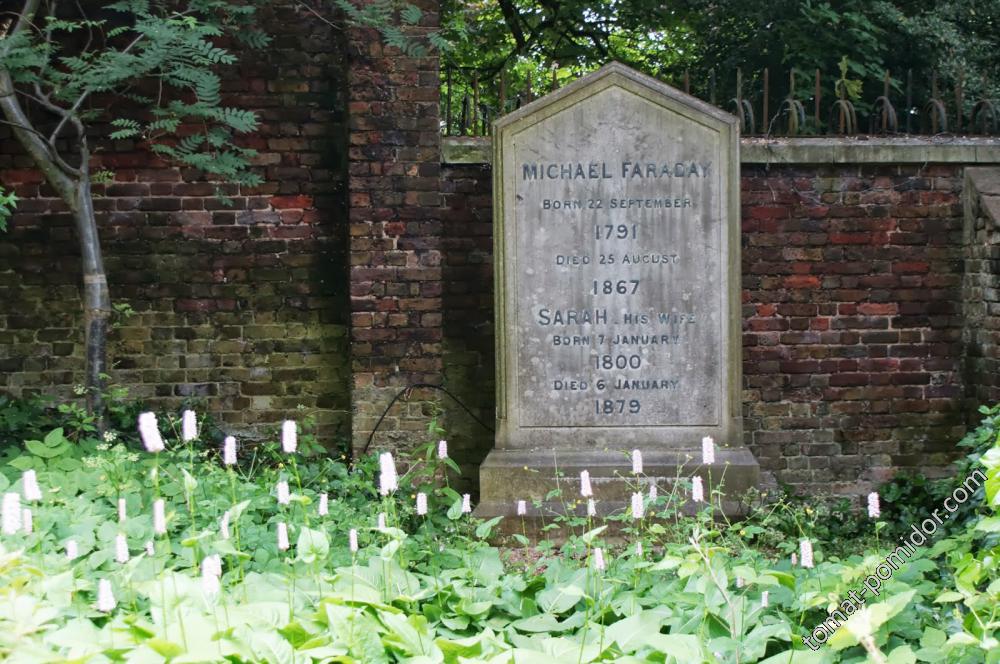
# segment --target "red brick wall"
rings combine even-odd
[[[425,57],[408,57],[385,45],[377,31],[357,28],[350,35],[349,107],[350,287],[353,442],[355,450],[364,449],[378,420],[400,390],[416,383],[441,384],[441,265],[439,94],[438,58],[430,50]],[[430,416],[436,411],[439,394],[423,388],[389,410],[371,445],[402,447],[422,440]],[[406,30],[417,44],[438,26],[437,1],[414,2],[424,11],[420,25]]]
[[[349,433],[346,261],[345,50],[338,32],[315,18],[278,6],[260,18],[277,31],[272,44],[226,72],[223,90],[231,103],[259,112],[261,130],[244,141],[260,151],[257,163],[266,183],[252,190],[233,191],[231,208],[223,206],[195,173],[167,167],[129,141],[98,145],[95,168],[114,170],[114,182],[94,188],[112,301],[130,306],[136,313],[114,330],[110,351],[113,381],[161,407],[175,407],[188,398],[202,398],[216,417],[237,427],[279,422],[302,404],[315,414],[328,440],[345,439]],[[6,127],[0,123],[0,181],[21,198],[8,232],[0,234],[0,391],[19,395],[36,391],[68,395],[82,379],[79,250],[70,217],[39,176]]]
[[[992,404],[1000,402],[1000,167],[968,169],[966,183],[965,239],[967,244],[963,287],[965,356],[969,394],[975,404]]]
[[[955,444],[964,431],[966,409],[963,373],[961,290],[963,268],[961,166],[802,166],[742,167],[745,440],[765,471],[796,488],[853,494],[882,482],[903,466],[939,475],[956,455]],[[444,172],[446,253],[444,259],[446,377],[461,376],[458,386],[488,423],[493,415],[492,392],[474,389],[493,382],[490,169],[484,166],[446,165]],[[489,435],[469,420],[450,434],[489,446]]]

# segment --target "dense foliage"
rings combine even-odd
[[[713,493],[697,515],[691,511],[689,480],[681,479],[651,498],[642,472],[629,476],[643,490],[642,519],[630,510],[605,520],[552,517],[563,543],[530,547],[518,536],[499,549],[486,542],[499,524],[472,519],[462,496],[449,489],[446,470],[454,465],[432,440],[382,496],[372,458],[351,467],[324,455],[303,417],[294,449],[275,431],[267,442],[241,447],[233,466],[220,451],[221,432],[208,420],[196,431],[173,416],[159,417],[166,450],[150,454],[134,434],[135,408],[113,398],[112,418],[121,428],[99,434],[92,418],[72,405],[0,403],[0,494],[31,511],[30,524],[7,509],[0,544],[0,658],[13,662],[62,661],[417,662],[769,662],[997,662],[998,656],[1000,461],[998,409],[988,410],[966,465],[989,475],[971,499],[960,529],[926,543],[831,638],[814,652],[804,638],[881,564],[892,547],[888,523],[856,517],[850,541],[816,504],[763,503],[745,521],[733,525],[712,518]],[[577,502],[577,481],[571,477],[549,496]],[[812,542],[815,558],[791,562],[803,539]],[[164,500],[163,533],[156,533],[155,505]],[[416,505],[426,497],[427,514]]]
[[[883,75],[889,71],[899,108],[908,70],[914,70],[914,102],[921,106],[929,95],[932,72],[939,72],[940,94],[951,109],[953,85],[961,80],[964,87],[963,108],[968,115],[977,99],[995,99],[1000,93],[1000,56],[995,47],[995,34],[1000,25],[1000,3],[996,0],[928,3],[909,0],[780,0],[766,2],[684,0],[668,3],[657,0],[573,0],[553,3],[547,0],[505,0],[473,3],[447,0],[443,4],[443,31],[451,46],[444,56],[446,65],[479,70],[479,81],[495,82],[497,73],[507,69],[511,80],[507,93],[523,91],[530,77],[535,91],[548,90],[554,75],[559,85],[614,59],[679,85],[688,72],[693,91],[708,99],[713,74],[718,102],[724,106],[735,95],[736,69],[742,68],[746,97],[759,96],[761,71],[770,68],[773,111],[788,92],[788,72],[798,71],[797,99],[811,99],[814,69],[822,71],[823,98],[831,99],[841,60],[846,57],[850,77],[867,86],[858,96],[872,101],[882,90]],[[481,96],[492,106],[495,90],[484,85]],[[468,80],[460,71],[456,70],[456,81]]]

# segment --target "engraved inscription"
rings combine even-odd
[[[521,131],[511,146],[514,237],[513,314],[516,320],[516,394],[522,427],[555,427],[717,426],[721,420],[719,396],[725,389],[726,371],[719,361],[721,345],[725,343],[726,264],[723,259],[722,146],[717,132],[705,125],[683,119],[613,86],[596,94],[594,109],[613,108],[616,112],[561,113]]]

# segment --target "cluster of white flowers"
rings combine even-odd
[[[702,438],[702,461],[704,465],[710,465],[715,463],[715,448],[714,441],[712,437],[707,436]]]
[[[116,561],[121,564],[124,564],[128,562],[130,557],[126,536],[120,533],[116,537],[115,545],[116,555]]]
[[[221,557],[217,554],[207,556],[203,559],[201,567],[202,577],[201,576],[202,590],[206,596],[213,597],[219,593],[221,589],[220,579],[222,574]]]
[[[282,480],[277,483],[276,491],[277,497],[277,502],[282,505],[288,505],[290,502],[290,496],[289,487],[287,481]]]
[[[633,519],[642,519],[644,516],[644,507],[643,494],[640,492],[633,492],[631,499],[631,508]]]
[[[876,492],[872,492],[868,494],[867,501],[868,514],[869,518],[876,519],[880,517],[880,503],[879,494]]]
[[[162,437],[158,428],[157,421],[155,414],[151,412],[145,412],[139,415],[138,421],[138,425],[140,436],[147,451],[151,453],[157,453],[163,451],[165,448]]]
[[[381,496],[386,496],[394,492],[398,489],[398,477],[394,460],[391,453],[385,452],[380,454],[379,459],[380,468],[379,485],[379,492]]]
[[[237,462],[236,440],[234,436],[228,436],[224,438],[223,453],[223,464],[227,466],[234,466]]]
[[[156,499],[153,504],[153,529],[155,534],[159,535],[163,535],[167,533],[165,510],[165,504],[163,499]]]
[[[22,477],[22,487],[25,501],[30,502],[42,500],[42,493],[37,478],[35,470],[31,469],[24,471]]]
[[[637,475],[643,473],[643,460],[641,451],[639,449],[635,449],[632,453],[632,473]]]
[[[98,586],[97,610],[103,612],[108,613],[114,610],[117,605],[109,579],[100,579]]]
[[[285,420],[282,425],[282,432],[281,436],[283,453],[292,454],[296,452],[297,448],[297,426],[295,421],[291,420]]]
[[[289,542],[287,526],[285,522],[279,522],[277,525],[277,545],[279,550],[284,551],[289,550]]]
[[[702,478],[698,476],[694,476],[692,479],[692,502],[704,502],[704,490]]]
[[[812,542],[808,539],[804,539],[800,541],[800,547],[801,565],[805,568],[814,568],[813,551]]]
[[[592,556],[593,558],[594,568],[599,571],[604,571],[606,567],[605,561],[602,548],[598,547],[594,547]]]
[[[5,535],[14,535],[21,529],[22,523],[22,518],[21,497],[19,493],[13,492],[9,492],[4,494],[2,506],[2,530]]]
[[[190,410],[185,410],[182,414],[182,441],[187,442],[194,440],[198,437],[196,415],[194,411]]]
[[[592,490],[590,475],[588,470],[583,470],[580,474],[580,480],[581,484],[580,491],[580,495],[585,498],[593,496],[593,488]]]

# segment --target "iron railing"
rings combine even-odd
[[[843,79],[836,79],[832,87],[817,68],[812,74],[791,69],[788,73],[786,93],[783,97],[771,82],[770,70],[765,69],[749,77],[737,68],[731,97],[718,89],[715,70],[710,70],[701,85],[693,87],[690,72],[685,72],[671,84],[735,115],[740,119],[741,134],[755,136],[953,134],[1000,135],[1000,105],[991,99],[965,100],[964,74],[959,73],[949,86],[944,85],[935,71],[926,76],[917,76],[909,69],[900,80],[893,79],[887,71],[881,80],[861,85],[862,93],[853,99]],[[446,135],[488,135],[493,120],[560,86],[556,68],[552,68],[551,80],[534,80],[529,76],[512,85],[508,73],[446,66],[442,73],[441,107],[441,131]]]

